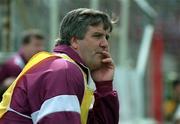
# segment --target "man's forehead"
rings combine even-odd
[[[101,33],[107,33],[105,34],[109,33],[109,30],[105,30],[103,25],[98,25],[96,26],[88,26],[87,31],[87,32],[96,33],[94,32]]]

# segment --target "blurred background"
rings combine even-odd
[[[116,65],[116,70],[114,82],[114,88],[118,91],[120,103],[120,124],[180,124],[174,119],[180,119],[180,108],[178,112],[179,101],[176,96],[180,96],[180,88],[175,88],[180,83],[172,83],[179,78],[180,74],[180,0],[0,0],[0,64],[2,64],[20,48],[20,40],[22,32],[29,29],[39,29],[45,37],[45,47],[46,51],[52,51],[55,44],[55,40],[58,36],[59,25],[62,18],[67,12],[75,8],[84,7],[97,9],[108,13],[113,19],[117,20],[112,33],[109,44],[110,44],[112,56]]]

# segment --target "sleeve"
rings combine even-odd
[[[47,70],[46,74],[42,77],[43,81],[41,81],[41,85],[38,89],[40,90],[33,91],[37,93],[35,94],[40,94],[37,98],[37,102],[36,100],[31,103],[31,104],[35,104],[31,107],[33,108],[33,112],[31,115],[34,123],[43,124],[60,124],[58,123],[67,124],[81,124],[80,119],[80,100],[79,91],[81,95],[83,92],[83,88],[82,90],[83,85],[82,81],[83,81],[82,75],[80,71],[77,67],[71,63],[65,62],[61,62],[59,63],[53,63],[51,69]]]
[[[94,94],[95,98],[95,102],[93,108],[89,111],[88,120],[88,124],[118,124],[119,118],[119,106],[118,97],[116,91],[113,91],[112,88],[112,81],[105,81],[101,82],[95,82],[97,88]]]
[[[8,76],[11,77],[16,77],[20,74],[22,70],[18,65],[13,62],[8,62],[7,64],[6,62],[6,67]]]
[[[0,76],[1,74],[0,79],[0,83],[2,84],[5,79],[9,77],[17,77],[21,71],[21,69],[16,65],[13,63],[7,62],[3,64],[0,68]]]

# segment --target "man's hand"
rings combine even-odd
[[[93,70],[91,73],[92,79],[95,81],[108,81],[113,80],[114,72],[115,67],[112,59],[109,52],[105,51],[102,52],[102,53],[104,57],[102,60],[102,64],[101,68],[97,69],[98,70]]]

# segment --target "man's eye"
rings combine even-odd
[[[102,37],[102,35],[94,35],[94,37],[98,38]]]
[[[106,35],[106,40],[110,39],[109,38],[109,35]]]

